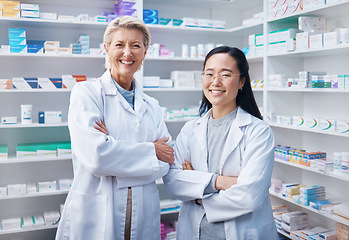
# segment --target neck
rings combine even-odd
[[[125,77],[126,76],[121,76],[118,74],[112,71],[111,70],[111,75],[112,77],[119,85],[120,86],[126,90],[130,91],[131,89],[132,91],[132,82],[133,76],[129,76]]]
[[[222,106],[212,106],[212,118],[214,119],[218,119],[224,117],[236,109],[237,106],[235,105],[233,106],[226,107]]]

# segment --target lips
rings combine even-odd
[[[136,61],[132,61],[120,60],[121,63],[127,65],[131,65]]]

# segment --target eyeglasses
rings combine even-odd
[[[223,81],[230,81],[236,76],[241,75],[239,74],[235,74],[231,72],[227,71],[223,71],[216,74],[215,74],[210,71],[204,71],[203,70],[202,75],[203,80],[209,81],[213,81],[213,79],[217,76]]]

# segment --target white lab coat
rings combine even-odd
[[[207,129],[208,113],[202,117],[186,123],[176,140],[175,151],[175,164],[171,166],[169,172],[164,178],[165,187],[171,195],[183,201],[179,215],[177,234],[177,240],[190,240],[199,239],[199,229],[201,220],[205,212],[209,222],[215,222],[224,221],[226,240],[271,240],[278,239],[268,191],[274,162],[274,139],[271,129],[263,122],[238,107],[236,119],[232,123],[220,161],[220,175],[229,176],[238,176],[237,184],[227,190],[212,194],[203,194],[213,175],[208,172],[207,160]],[[195,171],[183,170],[181,165],[186,158],[190,161]],[[195,199],[202,199],[202,206],[193,203]]]
[[[116,88],[108,70],[100,77],[93,81],[79,83],[72,89],[68,118],[68,124],[71,138],[73,157],[74,180],[66,201],[55,239],[74,240],[111,240],[124,239],[125,222],[128,187],[132,187],[132,217],[131,240],[160,240],[160,210],[159,197],[155,180],[168,173],[169,165],[157,159],[153,141],[169,136],[158,101],[144,94],[139,86],[135,84],[134,111]],[[109,137],[95,129],[95,120],[103,119],[109,132]]]

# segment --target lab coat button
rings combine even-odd
[[[119,210],[122,211],[124,210],[124,207],[120,207]]]

